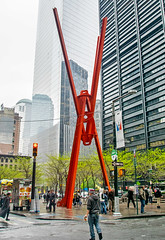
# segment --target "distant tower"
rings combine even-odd
[[[34,73],[33,94],[33,98],[39,94],[47,96],[51,99],[53,108],[54,120],[53,122],[42,121],[42,124],[38,121],[43,119],[43,113],[46,121],[50,116],[46,111],[41,114],[40,112],[43,111],[42,100],[39,106],[39,98],[38,101],[38,108],[32,107],[32,121],[39,119],[33,126],[30,132],[34,135],[39,133],[40,137],[33,138],[37,141],[43,137],[42,131],[44,130],[45,144],[42,142],[42,153],[48,154],[52,153],[57,155],[61,152],[68,151],[68,139],[64,147],[65,143],[59,143],[62,141],[60,133],[60,119],[62,119],[61,110],[62,83],[62,66],[63,58],[55,21],[52,8],[56,7],[58,10],[69,58],[74,62],[77,67],[83,71],[88,73],[88,87],[91,88],[91,84],[94,62],[97,38],[99,31],[99,26],[98,1],[94,0],[59,0],[39,0],[39,10],[36,47]],[[76,75],[83,78],[85,80],[84,84],[86,84],[86,78],[83,77],[81,72]],[[65,124],[65,134],[67,130],[67,124]],[[39,144],[39,146],[39,156],[41,149]],[[49,127],[48,129],[48,123],[51,123]]]
[[[52,127],[53,126],[54,110],[53,106],[52,101],[47,95],[41,94],[37,94],[33,96],[32,101],[32,105],[31,124],[31,136],[34,136]]]
[[[31,119],[31,115],[32,101],[28,99],[23,99],[19,101],[16,104],[15,108],[15,112],[18,113],[21,118],[20,131],[19,149],[19,154],[22,155],[28,155],[28,148],[30,141],[30,137]]]

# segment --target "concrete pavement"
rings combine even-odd
[[[27,211],[11,211],[11,214],[15,214],[39,219],[48,220],[76,220],[83,221],[83,218],[86,212],[86,204],[82,204],[82,206],[73,206],[72,209],[68,209],[60,207],[56,207],[56,212],[54,213],[50,213],[50,212],[46,210],[46,203],[43,202],[43,200],[40,200],[40,212],[38,213],[31,213]],[[157,208],[157,204],[155,203],[146,205],[145,208],[145,213],[143,214],[140,213],[140,207],[141,205],[139,201],[138,204],[138,212],[139,214],[137,216],[137,209],[133,207],[133,205],[131,202],[128,210],[126,201],[119,204],[121,216],[114,216],[112,212],[108,212],[105,216],[105,214],[100,214],[100,221],[105,222],[106,222],[117,219],[141,218],[152,217],[165,216],[165,203],[161,203],[161,208],[159,209]],[[11,208],[12,210],[12,205]]]

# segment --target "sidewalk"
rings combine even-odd
[[[31,213],[27,211],[10,211],[11,214],[14,214],[26,217],[30,217],[38,219],[47,220],[79,220],[79,221],[83,220],[83,218],[86,212],[86,205],[84,204],[81,206],[71,208],[73,209],[68,209],[60,207],[56,207],[56,211],[55,213],[51,213],[46,210],[46,203],[43,203],[43,200],[40,200],[40,212],[38,213]],[[127,209],[127,204],[126,202],[124,203],[120,203],[120,210],[121,216],[113,216],[113,213],[109,212],[105,215],[106,214],[100,214],[100,221],[107,222],[113,220],[120,219],[139,218],[154,217],[165,216],[165,203],[161,203],[161,208],[159,209],[157,208],[157,204],[155,203],[146,205],[145,208],[145,212],[147,213],[142,214],[140,213],[140,209],[141,205],[139,201],[138,204],[138,216],[137,213],[137,209],[133,207],[133,203],[130,203],[130,207],[131,208]],[[12,210],[12,205],[11,208]]]

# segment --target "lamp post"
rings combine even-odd
[[[130,90],[125,94],[117,98],[112,101],[112,118],[113,134],[113,146],[115,150],[116,148],[116,134],[115,117],[115,102],[129,95],[131,95],[137,93],[137,91],[132,89],[133,90]],[[119,204],[118,187],[118,179],[117,164],[114,164],[114,180],[115,196],[115,210],[114,215],[121,215],[119,209]],[[117,163],[117,156],[116,159],[115,158],[114,162]]]
[[[36,212],[37,212],[36,204],[35,193],[35,183],[36,167],[36,160],[38,149],[38,143],[33,143],[33,158],[34,156],[33,161],[33,165],[32,180],[32,184],[31,199],[31,207],[30,211],[31,213]]]

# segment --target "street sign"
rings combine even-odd
[[[117,155],[117,150],[113,149],[111,153],[111,157],[113,155]]]
[[[123,166],[123,162],[118,162],[114,161],[113,163],[112,161],[112,166]]]
[[[111,157],[113,161],[117,159],[118,155],[117,154],[117,150],[113,149],[111,153]]]
[[[111,158],[114,162],[117,158],[117,155],[112,155]]]

